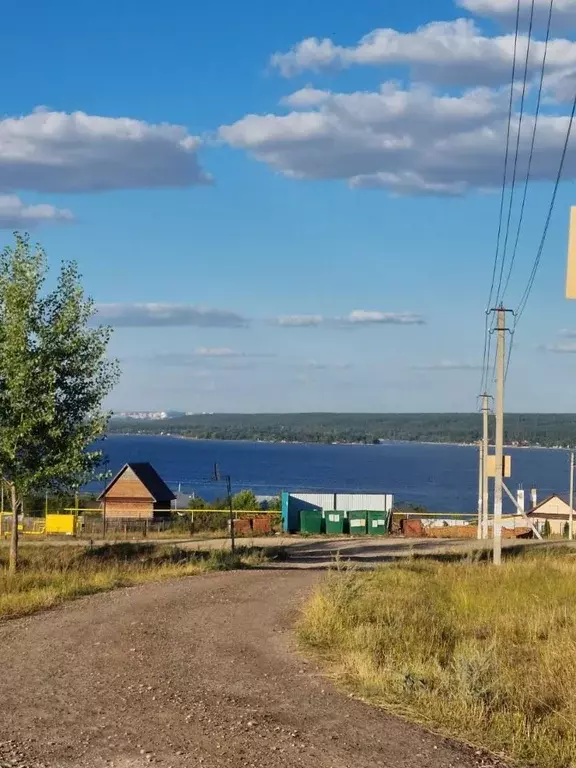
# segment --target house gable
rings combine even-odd
[[[132,463],[124,466],[112,480],[100,496],[98,500],[107,499],[130,499],[168,504],[175,498],[172,492],[149,463]]]
[[[561,497],[555,494],[547,498],[538,505],[528,512],[528,517],[532,517],[545,519],[548,518],[552,519],[557,518],[564,519],[568,519],[570,508],[569,504]]]
[[[107,500],[116,499],[132,499],[153,502],[154,498],[150,491],[134,471],[129,465],[125,465],[122,469],[110,483],[100,497],[100,499],[106,498]]]

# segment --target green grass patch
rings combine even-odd
[[[330,672],[349,691],[384,708],[444,734],[507,756],[511,761],[540,768],[573,768],[576,764],[576,554],[556,549],[525,554],[507,561],[500,569],[471,557],[459,562],[415,560],[388,565],[368,574],[344,569],[331,573],[306,604],[299,627],[300,640],[324,659]]]
[[[138,544],[125,542],[95,547],[40,545],[23,545],[20,550],[20,569],[14,577],[8,574],[8,548],[0,548],[0,619],[14,618],[52,607],[68,600],[98,592],[155,581],[216,571],[244,568],[257,568],[281,555],[276,550],[239,546],[233,556],[229,550],[214,549],[201,551],[185,549],[165,544]]]

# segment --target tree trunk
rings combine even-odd
[[[12,574],[16,573],[18,566],[18,507],[16,489],[14,484],[10,484],[12,516],[12,526],[9,557],[9,573]]]

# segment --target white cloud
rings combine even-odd
[[[324,317],[320,315],[282,315],[272,320],[272,324],[287,327],[315,327],[324,323]]]
[[[195,355],[203,357],[234,357],[241,356],[242,353],[238,353],[230,348],[224,347],[198,347],[194,352]]]
[[[305,368],[321,371],[326,370],[349,370],[353,368],[353,364],[349,362],[333,361],[328,362],[324,361],[309,360],[304,365]]]
[[[509,25],[515,24],[517,15],[518,0],[458,0],[457,5],[480,16],[491,18]],[[550,5],[553,1],[553,20],[554,26],[560,28],[564,26],[576,24],[576,0],[534,0],[534,23],[538,26],[547,23]],[[529,22],[533,0],[520,0],[520,19],[524,26]]]
[[[355,310],[342,320],[353,325],[360,324],[386,324],[403,325],[424,324],[424,319],[419,315],[412,313],[399,313],[359,310]]]
[[[42,224],[59,223],[71,223],[75,218],[69,209],[60,209],[48,204],[26,205],[17,195],[0,195],[0,228],[15,229],[31,229]]]
[[[231,311],[180,304],[142,303],[114,303],[110,304],[96,304],[97,313],[96,320],[118,327],[146,327],[159,326],[168,327],[187,326],[235,328],[248,326],[249,321],[244,317]]]
[[[550,352],[564,354],[576,354],[576,342],[558,342],[549,344],[544,347],[545,350]]]
[[[299,109],[318,106],[330,98],[330,93],[324,90],[318,89],[311,86],[307,86],[283,98],[281,102],[283,105]]]
[[[276,354],[267,352],[249,352],[239,351],[226,347],[199,347],[191,351],[181,350],[177,351],[156,353],[151,355],[127,357],[123,361],[157,367],[185,368],[190,371],[191,375],[198,377],[205,375],[218,375],[223,372],[247,372],[265,369],[270,367],[270,361],[276,358]]]
[[[329,39],[308,38],[298,43],[288,52],[273,54],[271,64],[287,77],[306,70],[318,71],[328,67],[348,67],[352,65],[393,66],[408,66],[417,81],[464,86],[476,85],[499,86],[509,82],[514,52],[514,34],[509,34],[491,37],[485,36],[471,19],[460,19],[449,21],[434,21],[406,33],[389,28],[376,29],[366,35],[354,46],[346,47],[338,45]],[[576,43],[566,39],[552,39],[549,43],[547,57],[548,72],[576,66]],[[543,57],[545,43],[534,39],[530,46],[529,73],[539,71]],[[527,35],[520,35],[517,42],[517,53],[520,61],[524,61],[528,40]],[[496,5],[497,0],[492,0],[492,5]]]
[[[323,325],[334,327],[347,327],[365,325],[377,325],[382,324],[403,325],[424,324],[425,322],[422,316],[414,313],[404,312],[387,312],[363,310],[354,310],[346,316],[340,317],[325,317],[321,315],[295,315],[279,316],[271,321],[275,325],[286,327],[317,327]]]
[[[344,179],[354,188],[384,188],[395,194],[461,195],[474,188],[485,189],[497,188],[501,185],[508,110],[506,92],[477,88],[458,95],[439,95],[424,87],[403,88],[394,83],[384,83],[378,92],[344,93],[317,91],[307,96],[307,103],[316,102],[317,106],[280,115],[248,115],[233,124],[220,129],[220,137],[232,146],[249,152],[257,159],[290,177],[300,179]],[[533,180],[549,180],[555,178],[568,124],[568,116],[540,114],[531,172]],[[520,178],[527,165],[534,119],[532,115],[524,114],[518,161]],[[564,169],[564,179],[576,178],[576,134],[574,130]],[[519,117],[513,116],[511,136],[514,143]]]
[[[437,363],[423,364],[413,366],[414,370],[429,371],[455,371],[459,370],[464,371],[472,371],[481,370],[481,366],[477,364],[447,360],[443,360]]]
[[[196,154],[201,140],[189,134],[185,127],[169,124],[153,124],[129,118],[114,118],[89,115],[82,112],[66,113],[39,109],[28,115],[0,119],[0,191],[10,192],[24,189],[45,192],[84,192],[136,188],[183,187],[210,182],[210,178],[199,166]]]
[[[270,358],[275,356],[274,354],[265,352],[248,352],[238,351],[225,347],[200,347],[195,349],[193,354],[198,357],[211,358]]]

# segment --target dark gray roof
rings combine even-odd
[[[151,464],[147,462],[138,462],[136,463],[126,463],[111,481],[99,497],[100,500],[104,495],[108,495],[111,489],[124,473],[126,469],[130,468],[147,489],[155,502],[165,502],[172,501],[176,497],[158,474]]]

